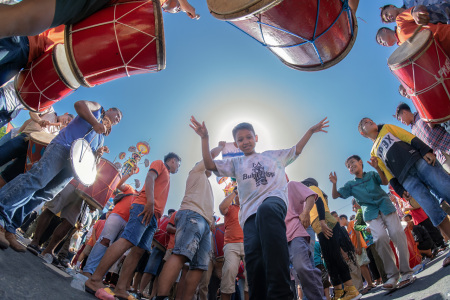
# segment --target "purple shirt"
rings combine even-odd
[[[292,241],[295,237],[310,237],[301,222],[299,218],[300,215],[303,211],[305,202],[308,197],[312,195],[317,199],[317,194],[303,184],[299,182],[290,181],[288,184],[288,205],[287,214],[285,219],[286,227],[286,233],[288,242]]]
[[[411,125],[411,129],[412,133],[416,136],[431,148],[432,148],[435,154],[438,161],[442,164],[446,161],[446,157],[442,153],[450,154],[450,134],[446,131],[444,127],[437,125],[433,128],[429,127],[426,122],[422,120],[417,112],[414,115],[414,121]]]

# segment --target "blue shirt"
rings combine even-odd
[[[385,191],[381,187],[381,179],[378,173],[373,171],[363,173],[363,178],[354,178],[353,180],[349,181],[341,188],[338,191],[342,198],[347,198],[352,196],[356,199],[358,204],[362,207],[363,215],[365,221],[369,221],[377,218],[380,212],[386,215],[396,211],[395,207],[391,202],[389,197]]]
[[[64,128],[60,131],[58,135],[53,139],[51,143],[59,144],[63,146],[67,149],[70,149],[73,142],[77,139],[82,138],[92,129],[92,125],[85,120],[79,116],[77,116]],[[98,134],[93,130],[84,138],[88,143],[91,142],[91,147],[94,152],[103,145],[103,140],[104,138],[102,134]],[[100,120],[103,108],[99,108],[101,109],[92,112],[94,116],[97,120]]]

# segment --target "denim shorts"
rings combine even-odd
[[[144,273],[148,273],[154,275],[154,276],[158,276],[161,271],[162,263],[163,258],[165,254],[165,252],[156,247],[154,247],[151,252],[150,257],[148,260]]]
[[[131,205],[129,221],[125,227],[121,237],[129,241],[134,245],[147,251],[151,251],[152,240],[157,228],[157,221],[155,216],[153,216],[148,226],[147,226],[142,223],[143,215],[137,217],[144,209],[144,205],[135,203]]]
[[[208,266],[210,258],[211,243],[210,232],[210,228],[208,222],[199,214],[190,210],[181,210],[177,212],[175,220],[177,229],[175,236],[175,245],[172,253],[184,256],[190,260],[190,269],[195,269],[208,270]]]

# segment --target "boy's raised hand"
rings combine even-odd
[[[433,153],[429,152],[423,157],[427,163],[434,166],[436,161],[436,157]]]
[[[377,158],[372,156],[369,161],[366,162],[374,168],[377,169],[378,167],[378,160]]]
[[[324,132],[326,133],[328,132],[323,129],[329,127],[329,122],[326,117],[318,123],[310,128],[310,130],[314,133],[320,132]]]
[[[202,138],[204,138],[208,137],[208,132],[204,122],[200,123],[196,120],[194,116],[191,116],[191,120],[190,118],[191,124],[188,125]]]
[[[218,147],[222,148],[223,149],[225,147],[226,143],[226,141],[221,141],[218,143]]]
[[[335,172],[330,172],[329,176],[329,180],[334,184],[338,183],[337,182],[337,176]]]

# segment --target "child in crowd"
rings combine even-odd
[[[411,231],[418,249],[421,255],[429,258],[433,258],[436,253],[438,249],[436,248],[430,235],[426,229],[422,226],[418,225],[414,225],[411,215],[406,214],[403,219],[407,224],[408,227]],[[432,251],[435,250],[436,252]]]
[[[215,172],[217,176],[224,176],[236,178],[241,202],[240,223],[243,228],[245,257],[250,295],[250,299],[272,299],[283,300],[292,299],[292,293],[290,289],[289,260],[285,220],[287,208],[287,185],[285,167],[296,159],[313,134],[317,132],[327,132],[323,129],[329,126],[326,118],[309,129],[298,143],[294,147],[284,150],[266,151],[262,153],[256,153],[255,148],[258,138],[252,125],[248,123],[240,123],[231,131],[236,145],[245,155],[225,160],[212,160],[210,153],[208,132],[204,122],[200,123],[192,116],[190,125],[201,138],[203,159],[207,169]]]
[[[368,172],[363,172],[363,163],[360,157],[355,154],[346,159],[345,164],[351,174],[355,175],[354,179],[346,183],[338,191],[336,173],[331,172],[329,178],[333,185],[332,190],[332,197],[335,199],[339,197],[346,198],[353,196],[362,208],[364,220],[369,224],[369,227],[373,235],[376,248],[384,264],[388,279],[383,286],[384,289],[392,289],[398,286],[403,287],[413,282],[415,278],[412,271],[409,266],[409,254],[407,246],[407,241],[395,209],[386,192],[381,188],[381,184],[388,185],[388,180],[379,166],[376,158],[372,158],[368,163],[378,171],[376,172],[372,171]],[[400,273],[395,263],[389,243],[391,239],[399,252],[399,259]]]
[[[388,124],[382,125],[378,125],[368,118],[363,118],[358,125],[358,129],[363,136],[370,139],[374,142],[371,152],[371,156],[377,159],[373,159],[374,167],[380,165],[381,173],[385,174],[385,181],[389,181],[397,194],[408,200],[411,196],[414,197],[432,221],[433,225],[439,227],[445,235],[450,236],[450,222],[446,214],[441,208],[439,204],[444,201],[450,202],[450,178],[440,164],[436,164],[436,158],[431,149],[418,138],[406,131],[396,126]],[[443,266],[450,264],[450,255],[443,261]]]

